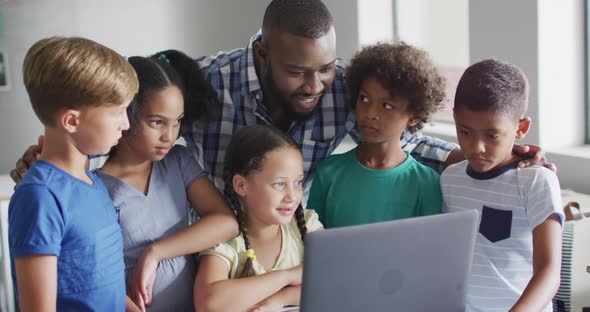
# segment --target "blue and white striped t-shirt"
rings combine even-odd
[[[533,266],[533,250],[532,235],[533,229],[553,214],[557,214],[563,223],[564,217],[562,209],[559,182],[555,173],[547,169],[537,166],[519,169],[516,162],[490,172],[478,173],[470,170],[467,160],[447,168],[440,177],[445,211],[452,212],[474,209],[480,211],[480,222],[467,294],[467,304],[466,311],[508,311],[520,297],[532,276]],[[553,311],[549,303],[544,311]]]

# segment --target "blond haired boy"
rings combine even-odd
[[[128,128],[126,109],[138,88],[137,78],[133,69],[119,54],[104,46],[84,38],[51,37],[38,41],[29,50],[23,63],[24,81],[33,109],[45,128],[43,149],[40,156],[17,187],[9,205],[9,240],[13,273],[21,311],[123,311],[125,307],[123,244],[116,214],[105,185],[92,173],[85,170],[88,154],[105,154],[117,143],[122,131]]]

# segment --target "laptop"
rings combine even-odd
[[[452,312],[465,310],[465,292],[471,266],[478,224],[478,212],[474,210],[332,229],[309,233],[305,239],[304,267],[300,310],[304,312],[329,311],[347,312],[370,311],[423,311]]]

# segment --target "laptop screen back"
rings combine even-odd
[[[476,210],[438,215],[326,230],[310,233],[306,236],[301,304],[301,311],[310,312],[323,311],[464,311],[465,301],[465,290],[472,260],[477,227],[478,216]]]

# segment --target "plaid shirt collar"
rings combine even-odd
[[[260,117],[264,119],[267,123],[271,124],[271,116],[269,111],[263,100],[263,93],[256,69],[254,57],[254,44],[262,40],[261,29],[256,34],[251,37],[246,47],[240,63],[240,80],[242,87],[242,93],[244,96],[248,96],[252,99],[251,106],[246,108],[255,113]]]
[[[247,86],[247,92],[262,95],[262,91],[261,87],[256,70],[254,59],[254,44],[262,40],[261,31],[260,29],[256,34],[251,37],[247,46],[246,45],[245,53],[242,57],[242,61],[240,64],[240,70],[242,74],[240,78],[243,86]]]

